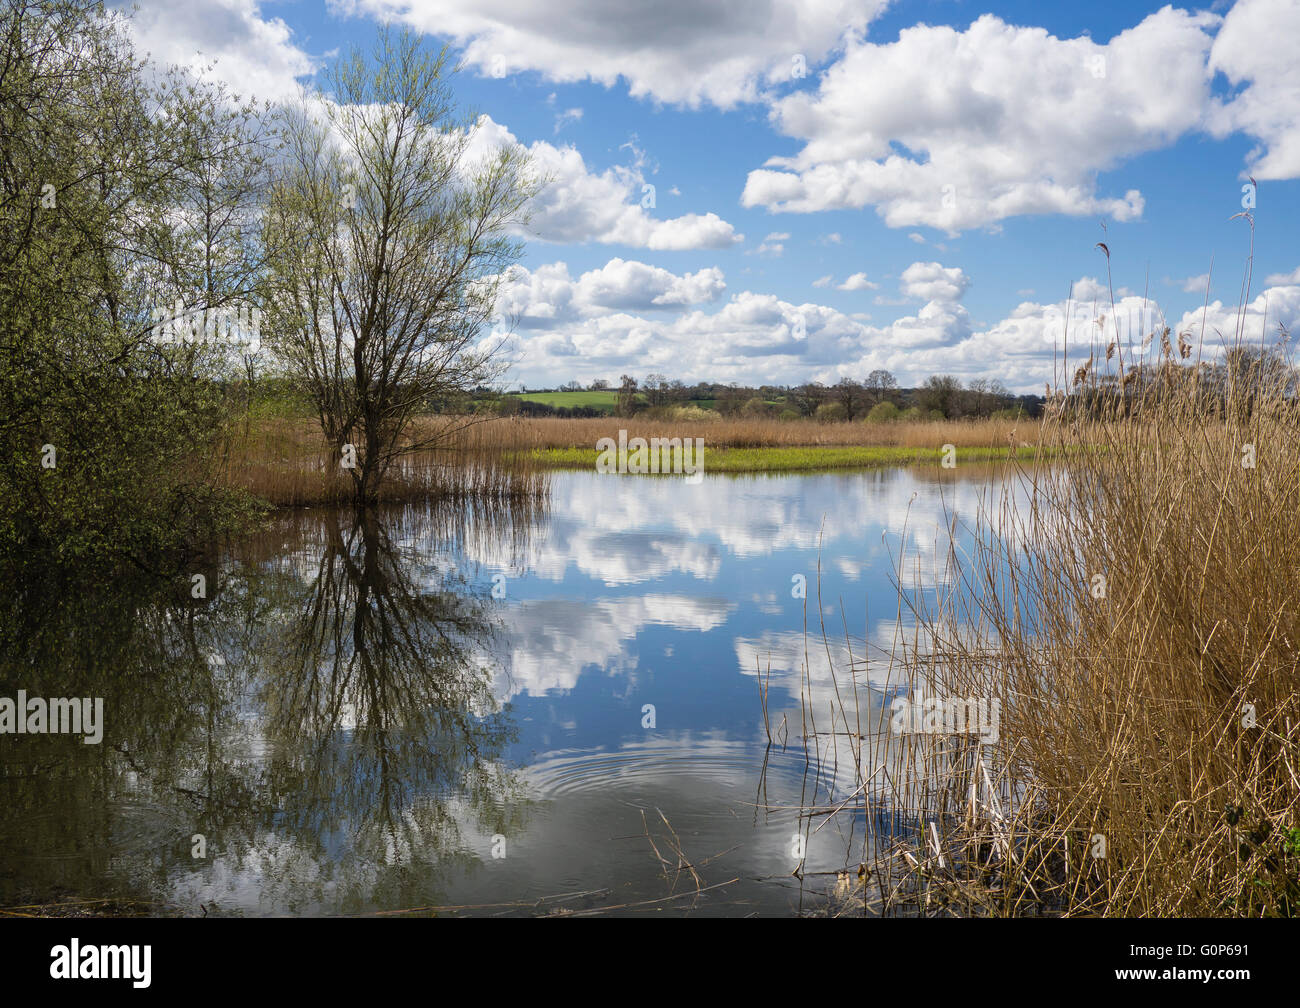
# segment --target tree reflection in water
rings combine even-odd
[[[151,578],[77,579],[31,565],[11,565],[0,589],[0,696],[103,696],[106,732],[99,747],[70,736],[0,736],[0,904],[112,897],[118,913],[134,900],[144,909],[310,912],[346,912],[437,903],[442,880],[488,858],[493,834],[515,835],[528,811],[521,787],[501,757],[513,734],[509,713],[491,693],[494,616],[488,592],[455,570],[444,548],[454,536],[487,535],[518,547],[531,522],[454,518],[432,507],[317,513],[280,520],[268,533],[223,554],[208,570],[209,599],[191,601],[186,570],[170,583]],[[207,857],[192,857],[195,833],[206,838]]]

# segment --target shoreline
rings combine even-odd
[[[823,472],[931,465],[942,469],[943,449],[925,449],[896,445],[865,445],[861,446],[816,445],[812,446],[773,446],[753,448],[705,447],[700,469],[703,473],[772,474],[803,472]],[[521,460],[548,470],[578,471],[595,468],[600,452],[593,448],[576,446],[565,448],[536,448],[508,454],[507,461]],[[997,462],[1018,457],[1032,458],[1037,453],[1035,448],[1013,450],[1002,446],[986,448],[960,447],[956,449],[956,464]],[[628,473],[622,475],[660,475]]]

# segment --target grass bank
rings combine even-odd
[[[974,421],[869,424],[855,423],[780,422],[774,419],[714,420],[680,423],[630,418],[478,418],[430,415],[417,420],[413,436],[439,435],[440,449],[409,456],[391,471],[381,490],[382,500],[395,501],[464,496],[515,497],[537,494],[539,474],[551,469],[595,469],[598,442],[626,430],[628,438],[701,438],[704,443],[704,471],[724,473],[796,472],[910,465],[938,465],[948,444],[954,448],[956,464],[993,462],[1027,455],[1038,440],[1038,422]],[[237,427],[224,453],[223,472],[225,481],[276,507],[322,506],[346,502],[351,489],[313,419],[263,415]]]
[[[905,465],[939,465],[943,456],[943,450],[897,445],[816,446],[777,446],[746,448],[713,447],[706,444],[702,452],[701,471],[708,473],[771,473],[866,468]],[[531,464],[547,469],[592,470],[599,454],[593,447],[540,448],[518,453],[519,457]],[[999,461],[1008,458],[1014,451],[1006,446],[959,448],[954,456],[958,463]]]

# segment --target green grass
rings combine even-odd
[[[925,463],[938,465],[942,454],[938,451],[898,446],[789,446],[758,448],[709,448],[704,449],[703,472],[739,473],[813,471],[852,468],[866,468]],[[551,468],[564,469],[594,469],[598,452],[592,447],[536,449],[526,454],[527,459]],[[957,463],[997,461],[1007,457],[1007,447],[957,449]]]
[[[616,390],[583,390],[536,393],[514,393],[509,397],[544,404],[555,408],[592,407],[611,413],[617,408],[618,393]]]

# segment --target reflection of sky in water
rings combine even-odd
[[[529,536],[468,535],[451,551],[417,508],[369,527],[377,548],[360,550],[361,533],[330,514],[299,516],[307,538],[268,539],[264,554],[233,569],[218,604],[191,629],[185,608],[166,613],[170,694],[121,688],[103,754],[131,753],[122,776],[73,775],[85,793],[60,804],[57,836],[81,853],[108,844],[107,856],[67,853],[85,877],[73,890],[96,896],[112,883],[197,913],[356,913],[454,905],[463,913],[546,912],[560,893],[591,893],[565,902],[569,908],[648,905],[652,913],[687,910],[692,879],[664,877],[645,831],[673,862],[677,843],[711,890],[694,912],[785,914],[802,903],[793,847],[800,806],[847,798],[857,780],[854,756],[842,735],[816,740],[810,764],[800,740],[804,691],[823,731],[840,699],[868,731],[882,714],[889,647],[915,624],[899,603],[894,579],[922,606],[952,581],[947,529],[957,527],[957,554],[968,548],[967,526],[992,491],[986,479],[899,470],[841,474],[684,480],[561,473],[552,475],[549,509]],[[808,871],[829,871],[857,863],[863,841],[860,815],[823,821],[808,845]],[[445,616],[475,625],[482,604],[497,630],[487,653],[476,645],[459,673],[438,649]],[[353,607],[364,582],[368,609],[370,673],[357,667]],[[58,861],[35,847],[24,860],[0,861],[15,876],[45,872]],[[768,748],[759,699],[760,675],[769,685],[769,721],[788,745]],[[202,817],[213,835],[211,857],[194,861],[188,845]],[[0,824],[0,850],[31,830],[22,810]],[[496,830],[508,836],[506,858],[491,854]],[[792,596],[794,575],[806,578],[807,600]],[[506,597],[492,599],[493,577],[502,575]],[[492,698],[508,707],[493,730]],[[654,706],[654,727],[643,727],[646,704]]]
[[[899,471],[790,477],[712,478],[693,488],[678,480],[617,478],[578,473],[556,476],[547,528],[520,564],[488,550],[472,557],[484,582],[501,573],[508,578],[503,613],[509,633],[505,656],[509,678],[498,685],[498,694],[521,705],[558,689],[584,695],[583,676],[612,677],[653,691],[653,681],[688,693],[702,684],[716,691],[753,674],[755,657],[772,658],[774,671],[797,673],[803,649],[804,602],[792,596],[794,575],[806,578],[809,630],[818,635],[818,563],[820,558],[820,599],[832,643],[844,644],[841,599],[851,636],[858,641],[869,624],[873,644],[888,647],[900,618],[895,580],[919,602],[950,582],[947,528],[955,521],[959,530],[971,522],[990,488],[982,481],[935,480]],[[692,728],[717,728],[722,702],[693,708]],[[959,552],[968,537],[958,533]]]
[[[876,651],[864,671],[862,637],[885,649],[914,622],[899,607],[895,578],[922,604],[950,581],[948,530],[956,521],[958,554],[967,547],[966,527],[992,492],[987,480],[942,479],[902,470],[792,477],[708,478],[700,487],[673,480],[568,473],[555,476],[546,526],[523,557],[483,549],[466,558],[480,584],[507,575],[496,695],[512,703],[520,735],[511,753],[545,806],[520,842],[523,852],[493,868],[530,893],[606,885],[628,872],[628,861],[650,856],[640,812],[655,820],[660,809],[700,858],[737,846],[704,881],[743,880],[730,890],[731,913],[748,904],[765,912],[785,912],[798,898],[790,847],[797,826],[791,807],[814,796],[824,802],[831,782],[841,797],[854,789],[853,759],[846,745],[823,750],[818,789],[806,778],[800,735],[800,681],[806,653],[811,703],[826,713],[837,691],[848,700],[849,646],[862,684],[858,702],[864,727],[881,717],[881,694],[864,685],[885,686],[886,664]],[[820,832],[809,847],[809,869],[842,867],[848,849],[861,850],[861,825],[849,822]],[[758,697],[758,670],[770,678],[770,716],[775,727],[785,715],[791,747],[770,755],[763,801],[757,799],[766,738]],[[808,639],[804,639],[804,601],[792,596],[792,576],[807,578]],[[820,555],[820,597],[830,645],[821,640],[817,611]],[[644,704],[654,705],[655,729],[642,728]],[[744,878],[769,877],[759,889]]]

